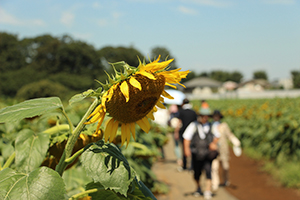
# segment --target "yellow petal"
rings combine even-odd
[[[148,117],[144,117],[143,119],[142,117],[142,120],[147,127],[147,131],[146,132],[148,133],[151,127],[151,126],[147,118]]]
[[[120,89],[122,93],[126,99],[126,102],[130,101],[129,100],[129,89],[128,85],[126,81],[123,81],[121,85],[120,84]]]
[[[154,121],[155,119],[154,114],[153,116],[153,111],[150,111],[147,115],[147,117]]]
[[[173,88],[176,89],[177,87],[166,82],[165,85]]]
[[[100,116],[96,130],[96,133],[98,131],[105,117],[105,113],[101,116]]]
[[[112,125],[113,126],[111,132],[109,140],[109,142],[111,142],[115,139],[119,125],[119,121],[115,120]]]
[[[139,89],[139,90],[143,89],[141,87],[141,84],[133,77],[132,76],[129,80],[129,83],[134,87]]]
[[[126,131],[126,135],[127,135],[126,137],[127,139],[126,138],[127,142],[126,149],[130,141],[131,136],[130,127],[130,123],[128,123],[128,125],[127,123],[125,127]]]
[[[96,126],[96,131],[93,133],[96,134],[100,128],[101,124],[102,123],[98,123],[97,128]]]
[[[99,112],[95,114],[86,124],[89,124],[94,123],[101,117],[101,113]]]
[[[130,128],[132,135],[135,141],[135,123],[130,123]]]
[[[137,121],[136,123],[140,126],[141,129],[147,133],[149,132],[150,128],[150,124],[145,116],[143,119],[142,117],[142,119]]]
[[[170,99],[174,99],[174,97],[173,97],[165,91],[163,91],[162,95],[167,98]]]
[[[160,62],[158,64],[157,60],[151,63],[150,63],[145,66],[145,70],[149,71],[154,73],[155,72],[162,70],[163,70],[175,59],[171,59],[166,61]]]
[[[140,74],[150,79],[155,80],[156,80],[156,79],[153,74],[149,73],[145,71],[140,71],[135,74]]]
[[[157,101],[156,106],[158,106],[160,108],[165,109],[165,106],[159,101]]]
[[[152,110],[153,112],[157,112],[157,108],[154,106]]]
[[[125,142],[126,141],[127,141],[127,145],[128,145],[130,138],[130,128],[129,124],[125,124],[123,123],[121,127],[121,140],[122,144],[121,145],[122,147]]]
[[[102,109],[102,105],[98,105],[95,109],[89,116],[88,118],[89,118],[94,115]]]
[[[104,134],[105,142],[107,142],[111,133],[112,133],[113,128],[114,120],[112,117],[108,122],[106,126]]]

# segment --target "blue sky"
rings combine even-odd
[[[265,70],[270,80],[290,77],[291,70],[300,70],[300,0],[164,0],[104,0],[100,1],[94,0],[66,0],[62,1],[54,0],[0,0],[0,30],[18,35],[20,39],[24,37],[33,37],[44,34],[50,34],[54,36],[70,35],[75,39],[83,40],[99,49],[105,46],[133,46],[146,56],[150,54],[152,47],[166,47],[176,60],[178,66],[185,70],[192,70],[198,73],[206,71],[222,70],[231,72],[235,70],[239,71],[243,74],[245,79],[251,78],[254,71]]]

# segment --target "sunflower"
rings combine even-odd
[[[123,65],[124,69],[124,73],[122,73],[115,71],[116,75],[112,79],[109,75],[109,83],[105,84],[105,85],[101,83],[104,89],[101,98],[100,96],[101,102],[90,115],[88,118],[90,120],[86,124],[94,123],[98,121],[98,125],[95,131],[98,131],[107,113],[110,118],[107,123],[104,133],[105,142],[112,142],[116,136],[118,128],[121,125],[121,140],[122,146],[125,142],[129,143],[132,133],[132,135],[135,140],[135,124],[138,124],[142,130],[148,133],[150,129],[150,124],[148,119],[154,120],[153,113],[157,111],[157,107],[161,108],[165,108],[163,104],[164,101],[162,96],[170,99],[174,98],[164,90],[165,86],[169,86],[176,89],[175,83],[184,86],[180,83],[181,79],[186,77],[189,71],[179,71],[180,69],[171,70],[167,71],[169,64],[174,60],[172,59],[160,62],[160,55],[156,60],[147,64],[141,62],[137,68],[131,67],[125,63]]]

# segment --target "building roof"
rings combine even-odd
[[[240,83],[239,87],[243,86],[247,84],[257,84],[262,86],[263,87],[269,87],[270,85],[270,84],[267,80],[261,79],[254,79],[250,80]]]
[[[186,82],[183,82],[187,89],[188,88],[205,87],[209,87],[214,88],[221,87],[222,85],[222,83],[220,82],[207,77],[199,77],[192,79]]]

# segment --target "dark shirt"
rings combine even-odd
[[[187,127],[190,123],[197,120],[197,115],[195,111],[191,109],[187,108],[189,109],[183,109],[183,108],[179,110],[179,114],[178,118],[182,121],[182,126],[179,131],[179,136],[182,141],[183,139],[182,137],[183,133]]]

